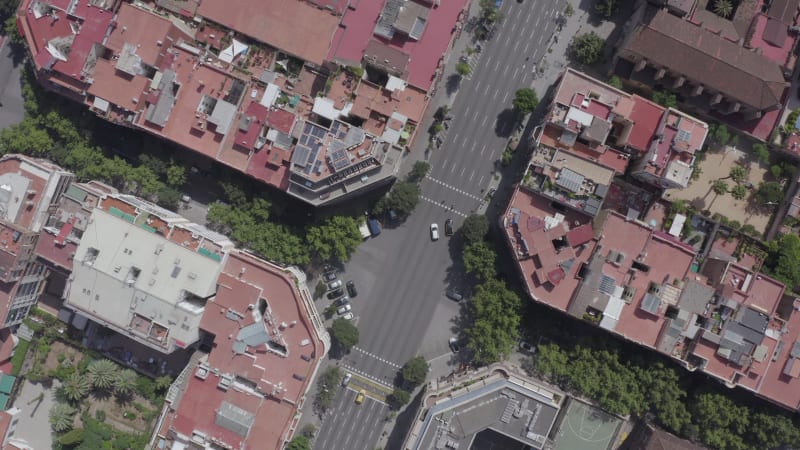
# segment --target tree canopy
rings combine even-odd
[[[397,410],[409,403],[410,399],[410,393],[402,388],[395,388],[388,398],[389,405],[392,409]]]
[[[516,110],[523,114],[527,114],[535,110],[539,103],[539,99],[534,89],[528,88],[521,88],[516,91],[515,96],[512,103],[515,110]]]
[[[496,279],[491,279],[477,286],[470,304],[472,317],[472,322],[465,331],[467,338],[467,347],[474,352],[474,360],[477,364],[486,365],[500,360],[510,354],[519,339],[521,300],[516,293],[508,289],[504,282]]]
[[[485,215],[473,214],[465,219],[461,227],[461,231],[467,243],[471,242],[482,241],[488,232],[489,228],[489,222]]]
[[[405,363],[401,370],[403,378],[403,380],[412,386],[417,386],[423,383],[426,379],[429,368],[427,361],[422,356],[416,356]]]
[[[472,69],[471,68],[468,63],[460,62],[456,64],[456,72],[461,76],[466,76],[470,74]]]
[[[662,106],[669,108],[675,108],[677,105],[677,98],[675,94],[668,91],[664,91],[658,90],[653,93],[653,101],[657,103]]]
[[[333,321],[330,331],[331,337],[340,350],[346,353],[359,342],[359,330],[349,320],[342,318],[338,318]]]
[[[782,234],[776,239],[772,241],[768,244],[768,257],[765,262],[765,267],[773,277],[786,284],[788,289],[792,289],[800,284],[800,238],[795,234]]]
[[[481,282],[483,282],[495,277],[497,271],[496,264],[497,254],[490,245],[483,241],[474,241],[466,244],[462,254],[463,263],[466,271],[472,275]]]
[[[320,374],[317,381],[317,392],[314,404],[315,407],[318,411],[323,412],[333,405],[335,398],[339,391],[343,376],[340,370],[337,366],[333,366]]]
[[[388,194],[379,200],[375,207],[375,213],[384,213],[391,209],[395,211],[400,217],[404,218],[411,214],[417,205],[419,201],[420,190],[418,184],[413,182],[398,182]]]
[[[300,435],[293,438],[289,443],[286,448],[286,450],[311,450],[311,444],[308,437]]]
[[[760,143],[756,143],[752,145],[753,152],[757,160],[765,163],[769,161],[770,151],[769,153],[768,147],[764,144]]]
[[[771,203],[772,204],[779,204],[783,199],[784,195],[782,186],[776,182],[761,182],[759,185],[755,193],[757,199],[763,204]]]
[[[313,254],[315,254],[323,261],[337,260],[343,262],[347,261],[363,240],[359,231],[359,227],[358,222],[355,218],[347,216],[331,216],[321,223],[321,224],[309,227],[306,233],[306,240]]]
[[[430,170],[430,164],[425,161],[418,161],[414,163],[414,164],[409,174],[409,181],[414,182],[418,182],[424,179],[428,174]]]
[[[574,38],[571,45],[571,53],[580,63],[590,65],[600,61],[603,55],[603,49],[606,41],[594,32],[590,32]]]

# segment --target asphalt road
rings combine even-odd
[[[0,50],[0,130],[12,125],[21,122],[24,117],[24,109],[21,88],[20,76],[22,64],[15,65],[14,61],[12,57],[9,45],[4,41]]]
[[[428,178],[422,182],[422,200],[413,214],[403,223],[364,243],[346,266],[341,278],[355,280],[360,293],[352,302],[360,334],[360,344],[340,362],[344,369],[380,384],[389,392],[400,365],[418,353],[429,359],[449,358],[448,338],[458,333],[459,326],[454,322],[461,306],[445,298],[447,287],[461,285],[463,276],[452,261],[458,255],[456,242],[444,237],[444,220],[453,218],[457,228],[467,215],[478,208],[494,175],[495,163],[500,157],[515,126],[510,108],[516,89],[530,86],[533,79],[533,62],[541,58],[554,31],[556,12],[563,10],[563,1],[534,0],[506,1],[501,10],[506,18],[483,50],[470,78],[461,81],[459,94],[450,112],[453,119],[442,145],[430,158],[432,170]],[[378,437],[370,431],[382,428],[385,414],[365,414],[346,393],[338,398],[332,414],[328,415],[322,425],[315,443],[316,449],[375,449]],[[441,238],[436,242],[431,242],[429,230],[431,222],[439,225]],[[360,432],[350,428],[353,422],[370,438],[355,440],[351,434]],[[379,395],[386,395],[379,389],[372,389]]]

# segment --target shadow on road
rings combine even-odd
[[[403,412],[397,415],[395,424],[390,435],[389,435],[385,449],[388,450],[399,450],[402,448],[403,442],[408,432],[413,425],[417,412],[421,405],[422,400],[424,396],[424,389],[422,389]]]
[[[500,112],[495,123],[495,135],[502,138],[509,138],[517,125],[519,119],[517,114],[512,108],[507,108]]]
[[[447,78],[446,85],[446,92],[448,96],[452,95],[459,89],[462,78],[459,74],[452,74]]]

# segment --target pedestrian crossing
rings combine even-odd
[[[443,203],[439,202],[437,202],[429,198],[424,196],[420,196],[421,199],[430,203],[438,206],[447,211],[462,217],[466,218],[468,215],[459,211],[457,211]]]
[[[346,371],[354,374],[358,377],[362,378],[377,386],[372,386],[381,391],[389,391],[383,393],[390,393],[394,388],[382,380],[372,375],[366,373],[360,370],[354,368],[346,364],[340,364]]]
[[[367,356],[371,357],[380,361],[394,368],[398,369],[402,367],[402,366],[387,360],[369,352],[359,348],[360,347],[353,347],[353,349]]]
[[[484,200],[480,197],[475,195],[455,187],[442,181],[437,179],[430,176],[426,176],[426,179],[436,183],[470,198],[479,201]]]

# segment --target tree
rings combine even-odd
[[[617,8],[617,0],[598,0],[595,4],[595,11],[599,14],[606,18],[609,18],[613,15]]]
[[[60,437],[57,441],[63,446],[69,447],[80,443],[84,441],[85,430],[81,428],[77,428],[71,430]]]
[[[787,288],[792,289],[800,284],[800,238],[794,234],[783,234],[779,238],[774,240],[769,243],[769,256],[765,264],[770,270],[772,276],[787,285]]]
[[[679,199],[672,202],[670,206],[670,213],[679,214],[685,214],[688,210],[688,205],[686,200]]]
[[[88,378],[79,373],[75,372],[65,380],[61,388],[61,392],[66,400],[70,402],[76,403],[86,397],[91,389],[91,383]]]
[[[462,258],[464,265],[466,271],[475,277],[479,282],[484,282],[496,276],[497,273],[496,264],[497,255],[493,248],[484,241],[474,241],[466,244],[462,254]]]
[[[8,38],[10,43],[18,46],[26,44],[25,38],[20,34],[19,29],[17,23],[17,16],[12,15],[6,19],[4,23],[4,33]]]
[[[167,375],[163,375],[155,379],[154,388],[160,392],[164,392],[168,390],[172,384],[173,381],[171,376]]]
[[[528,88],[521,88],[516,91],[512,104],[513,104],[513,108],[522,114],[527,114],[533,112],[539,104],[539,99],[537,94],[534,89]]]
[[[384,213],[391,209],[395,211],[402,219],[411,214],[419,201],[420,190],[418,184],[413,182],[398,182],[391,191],[376,204],[375,209],[375,213]]]
[[[456,71],[459,75],[463,77],[467,76],[471,73],[471,69],[472,70],[470,65],[464,62],[460,62],[456,64]]]
[[[653,91],[653,101],[664,107],[669,108],[675,108],[677,105],[677,99],[675,94],[671,92],[667,91],[659,91]]]
[[[729,176],[734,182],[739,183],[744,180],[747,174],[746,170],[742,165],[737,164],[730,169]]]
[[[388,399],[391,409],[398,410],[410,402],[410,393],[400,388],[395,388]]]
[[[748,191],[747,187],[741,184],[738,184],[732,188],[731,190],[731,194],[735,200],[740,200],[744,199],[747,195]]]
[[[183,186],[186,182],[186,172],[185,167],[176,163],[172,160],[166,169],[165,174],[167,184],[172,187],[177,188]]]
[[[590,32],[574,38],[571,45],[571,53],[580,63],[590,65],[599,61],[603,55],[603,49],[606,41],[594,32]]]
[[[301,435],[293,438],[289,443],[286,448],[286,450],[311,450],[311,444],[308,437]]]
[[[91,362],[87,370],[88,377],[94,387],[103,390],[107,390],[112,388],[117,378],[118,366],[112,361],[106,359],[102,359]]]
[[[315,405],[318,410],[322,412],[332,405],[341,385],[343,375],[337,366],[331,367],[321,374],[317,382],[317,395],[315,401]]]
[[[157,196],[158,197],[157,204],[167,209],[174,211],[178,210],[180,206],[180,202],[182,195],[179,191],[173,188],[168,186],[164,186],[161,190],[158,191]]]
[[[712,188],[713,192],[718,195],[723,195],[727,193],[728,191],[728,184],[724,180],[720,179],[713,181]]]
[[[473,214],[465,219],[461,227],[461,231],[467,243],[471,242],[482,241],[488,232],[489,228],[489,222],[485,215]]]
[[[733,6],[730,0],[715,0],[713,8],[715,14],[723,18],[729,18],[733,11]]]
[[[49,421],[52,429],[57,432],[63,432],[73,428],[73,421],[76,410],[68,404],[64,403],[58,403],[50,410],[49,417]]]
[[[424,383],[429,369],[429,366],[426,360],[420,356],[416,356],[405,363],[401,370],[404,381],[414,387]]]
[[[114,389],[117,395],[121,397],[127,397],[134,393],[137,386],[138,376],[136,372],[130,369],[125,369],[118,372],[114,381]]]
[[[465,331],[467,338],[467,347],[474,352],[474,361],[478,364],[485,365],[497,361],[510,354],[519,338],[518,332],[520,321],[521,300],[517,294],[507,288],[504,282],[496,279],[491,279],[477,286],[472,300],[470,304],[473,321]]]
[[[430,170],[430,164],[424,161],[415,162],[409,175],[409,181],[418,182],[424,179],[428,174]]]
[[[563,14],[567,17],[571,17],[574,13],[574,7],[568,2],[565,7]]]
[[[359,227],[358,222],[355,218],[347,216],[331,216],[321,224],[309,227],[306,233],[306,240],[312,252],[317,255],[322,261],[329,261],[334,259],[342,262],[347,261],[358,246],[363,240],[359,231]]]
[[[762,205],[774,205],[778,204],[782,201],[784,196],[783,192],[783,188],[779,182],[761,182],[755,193],[756,197]]]
[[[609,79],[608,84],[613,87],[617,89],[623,89],[623,85],[622,81],[618,76],[614,75]]]
[[[726,126],[722,124],[718,124],[714,129],[714,138],[720,146],[725,146],[730,142],[731,138],[730,132]]]
[[[333,321],[330,331],[334,344],[338,346],[340,350],[346,353],[353,347],[358,344],[359,338],[359,331],[349,320],[342,318],[338,318]]]

